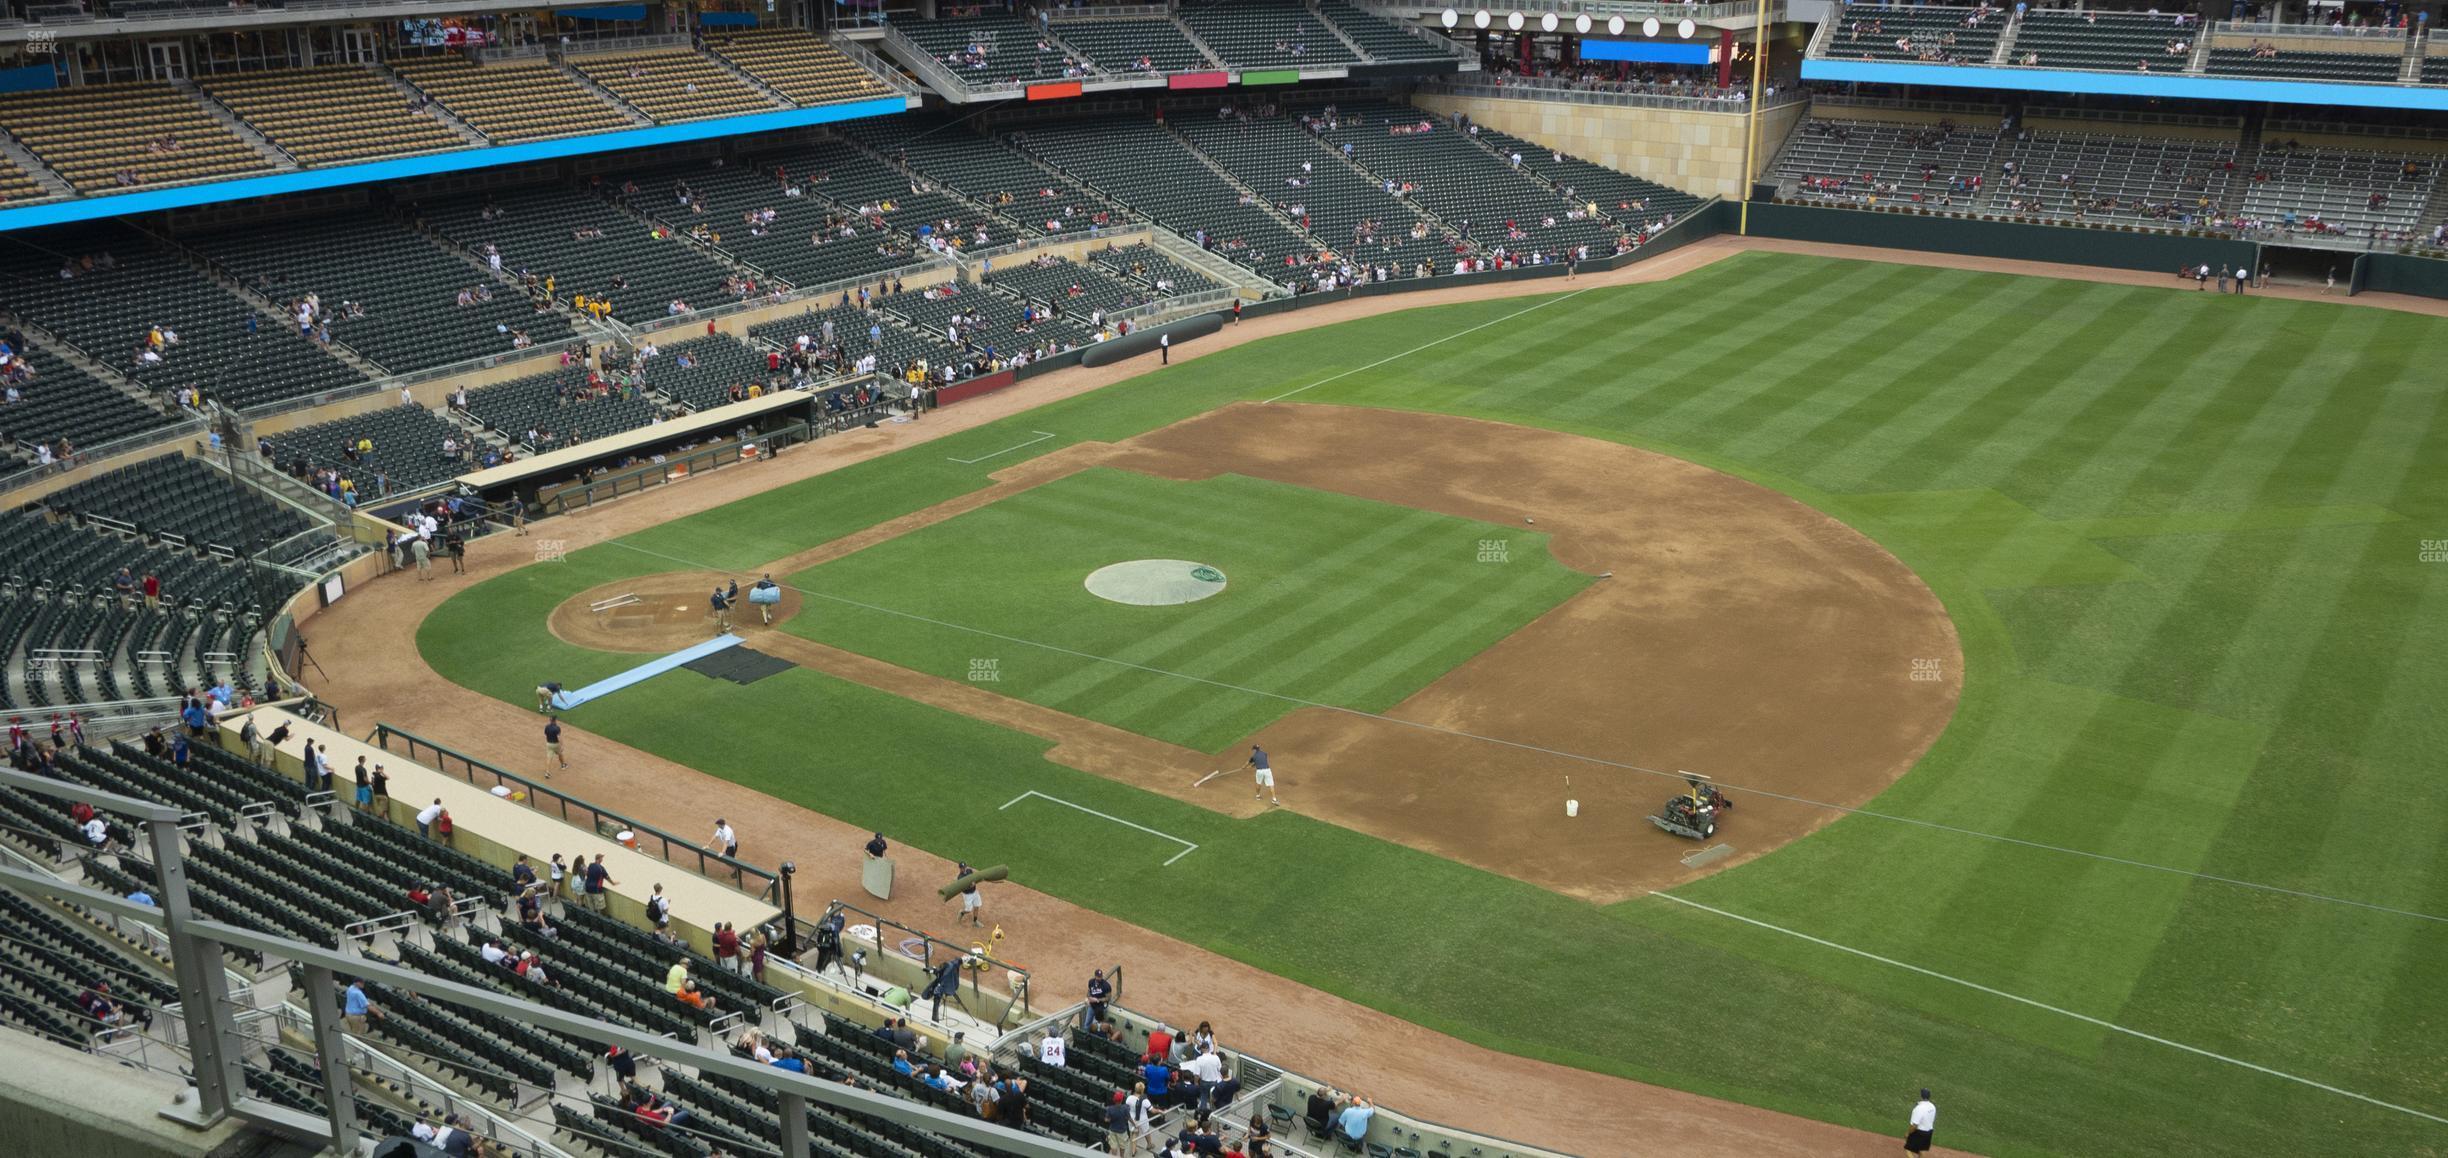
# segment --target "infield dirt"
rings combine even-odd
[[[1894,1151],[1899,1133],[1871,1133],[1489,1050],[1023,887],[1012,886],[998,896],[1007,955],[1051,977],[1048,999],[1068,997],[1067,979],[1122,960],[1132,963],[1129,1005],[1212,1018],[1237,1047],[1450,1124],[1587,1155],[1872,1155]],[[467,574],[432,583],[372,581],[307,620],[325,675],[313,688],[358,729],[380,721],[425,734],[513,770],[533,766],[535,714],[451,683],[429,668],[415,646],[418,623],[463,586],[537,562],[532,543],[498,535],[470,545]],[[674,831],[710,830],[717,815],[754,817],[741,827],[748,857],[763,864],[795,859],[808,895],[855,895],[864,831],[671,761],[570,729],[571,768],[556,783],[611,808],[653,818]],[[1065,371],[928,416],[922,423],[851,432],[769,463],[735,468],[539,525],[573,550],[1078,394],[1145,371],[1145,363]],[[1662,280],[1761,245],[1721,237],[1609,274],[1584,276],[1570,286],[1526,281],[1348,301],[1247,322],[1174,351],[1177,358],[1204,356],[1253,339],[1420,306]],[[910,897],[879,905],[885,915],[921,928],[943,923],[940,906]],[[896,854],[919,879],[946,876],[951,862],[905,845]],[[1927,256],[1816,246],[1828,256],[1929,261]],[[2029,272],[2080,278],[2101,272],[2055,265]],[[1903,1103],[1860,1110],[1902,1116]],[[1990,269],[1997,263],[1956,259],[1948,263]]]

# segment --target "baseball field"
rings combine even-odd
[[[1503,1050],[1888,1133],[1919,1086],[1940,1088],[1949,1145],[1995,1154],[2448,1154],[2448,816],[2438,704],[2448,675],[2448,434],[2440,386],[2448,322],[2378,309],[1753,252],[1662,282],[1407,311],[1247,344],[486,580],[443,603],[417,630],[423,658],[452,681],[516,704],[543,678],[578,686],[710,632],[695,606],[718,578],[770,574],[792,590],[773,626],[742,617],[749,644],[796,666],[744,686],[680,672],[571,712],[572,725],[950,857],[1011,865],[1015,881],[1457,1036]],[[1136,558],[1193,561],[1224,577],[1198,602],[1132,607],[1087,592],[1091,571]],[[1739,805],[1706,845],[1661,834],[1644,820],[1689,769],[1716,777]],[[602,592],[650,592],[671,614],[618,625],[585,614]],[[1242,758],[1254,739],[1275,755],[1285,807],[1254,802]]]

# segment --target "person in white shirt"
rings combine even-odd
[[[482,958],[489,964],[497,966],[502,965],[509,955],[507,951],[498,941],[488,940],[481,951]]]
[[[1049,1026],[1040,1045],[1039,1054],[1041,1062],[1047,1066],[1055,1068],[1067,1068],[1067,1047],[1057,1028]]]
[[[107,823],[98,816],[85,822],[82,828],[85,838],[93,848],[99,849],[107,845],[109,838]]]
[[[1937,1112],[1930,1090],[1925,1088],[1920,1091],[1920,1099],[1911,1112],[1908,1133],[1903,1144],[1907,1152],[1917,1154],[1929,1152],[1932,1144]]]
[[[734,829],[723,819],[718,818],[709,849],[727,857],[737,857],[738,843]]]
[[[412,1128],[411,1135],[414,1140],[430,1145],[436,1140],[436,1131],[433,1125],[421,1117]]]
[[[1219,1053],[1211,1048],[1202,1052],[1186,1063],[1182,1068],[1197,1076],[1201,1084],[1212,1084],[1222,1080],[1224,1073],[1224,1067]]]

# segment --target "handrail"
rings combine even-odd
[[[919,88],[883,57],[869,49],[865,44],[844,36],[832,36],[825,38],[835,49],[872,72],[906,99],[921,96]]]
[[[924,47],[895,26],[886,23],[884,40],[902,51],[901,62],[948,96],[959,92],[974,100],[1007,98],[1020,95],[1026,90],[1024,85],[1009,83],[989,88],[972,87],[946,66]]]
[[[985,249],[954,251],[954,260],[964,268],[977,263],[1027,254],[1059,246],[1105,241],[1115,245],[1136,244],[1140,241],[1152,241],[1152,237],[1138,237],[1152,232],[1151,223],[1136,218],[1133,211],[1133,219],[1107,227],[1089,227],[1089,231],[1073,234],[1052,234],[1022,239]]]
[[[1571,87],[1571,83],[1542,85],[1539,78],[1497,79],[1511,74],[1479,73],[1467,79],[1458,76],[1439,78],[1420,86],[1426,92],[1496,99],[1533,100],[1607,106],[1667,108],[1743,116],[1751,108],[1747,89],[1730,87],[1722,97],[1700,97],[1658,93],[1641,93]],[[1783,87],[1761,100],[1760,108],[1775,108],[1810,100],[1810,94],[1797,85]]]
[[[778,874],[723,854],[708,852],[696,844],[391,725],[379,722],[367,740],[388,753],[395,738],[403,742],[405,758],[479,786],[512,786],[528,795],[528,805],[544,812],[549,802],[563,821],[602,832],[609,825],[615,831],[626,829],[639,837],[634,849],[764,901],[780,896]],[[434,759],[423,758],[428,751]]]
[[[563,487],[546,495],[538,495],[539,518],[557,515],[670,482],[677,467],[682,478],[704,469],[709,469],[741,461],[743,448],[750,445],[770,446],[777,440],[800,441],[819,434],[804,422],[746,440],[729,440],[679,455],[667,455],[663,461],[651,463]]]
[[[968,966],[971,996],[981,996],[984,992],[979,979],[989,968],[1004,970],[1014,981],[1006,987],[1006,1005],[996,1017],[976,1019],[999,1027],[1016,1005],[1025,1017],[1030,1011],[1030,974],[1026,968],[994,957],[991,952],[944,941],[926,932],[879,915],[842,900],[836,899],[828,904],[824,914],[829,918],[842,913],[854,914],[876,930],[875,949],[880,954],[889,949],[899,953],[899,946],[887,946],[883,939],[884,931],[889,928],[921,941],[922,955],[917,958],[919,965],[931,974],[937,966],[934,957],[937,945],[943,945],[948,955],[975,963]],[[809,932],[792,931],[800,944],[812,944],[814,924],[802,918],[800,922]]]
[[[2349,39],[2404,39],[2412,36],[2417,29],[2373,26],[2293,24],[2235,21],[2218,21],[2211,26],[2214,33],[2264,37],[2307,37]]]
[[[45,476],[100,463],[115,456],[149,448],[204,432],[207,426],[200,417],[189,417],[170,424],[75,450],[75,464],[55,464],[51,467],[29,466],[0,475],[0,492],[7,492],[36,481]]]

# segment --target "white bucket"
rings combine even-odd
[[[1577,799],[1568,799],[1565,806],[1567,817],[1577,817],[1578,811],[1578,803]]]

